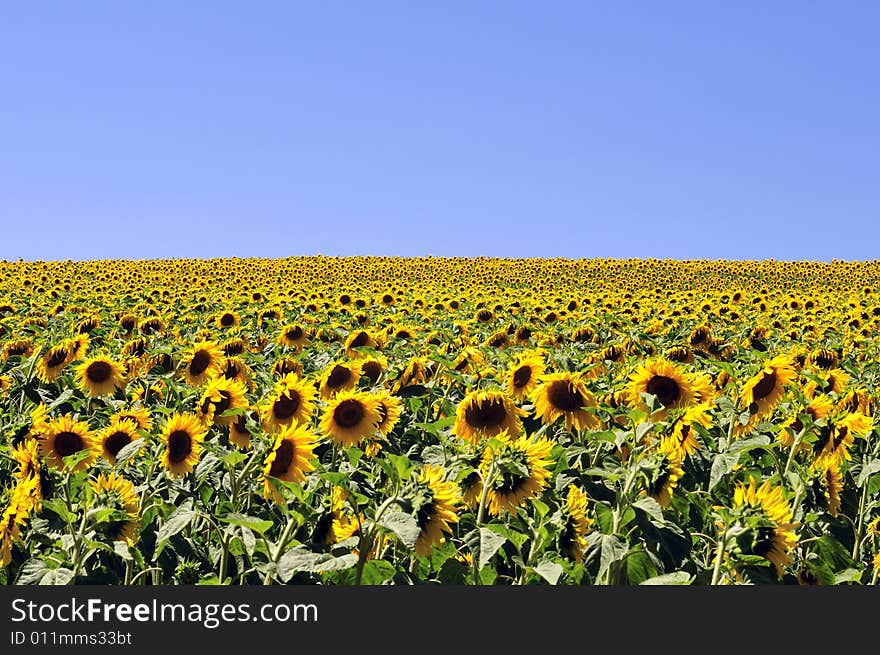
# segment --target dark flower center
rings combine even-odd
[[[285,420],[295,415],[301,404],[301,395],[295,390],[289,390],[280,396],[273,404],[272,412],[275,417],[280,420]]]
[[[368,361],[362,365],[362,374],[368,378],[372,384],[375,384],[381,374],[382,369],[380,363],[375,361]]]
[[[664,406],[668,406],[674,404],[678,399],[680,395],[680,389],[678,383],[673,379],[669,377],[660,375],[654,375],[648,382],[646,386],[647,393],[655,395],[659,401]]]
[[[67,350],[63,348],[59,348],[52,353],[49,358],[46,365],[50,368],[54,368],[62,364],[66,361],[68,355]]]
[[[275,457],[271,465],[269,475],[273,477],[277,477],[287,472],[295,456],[295,446],[293,441],[285,439],[279,445],[275,452]]]
[[[109,363],[102,361],[96,361],[89,365],[86,370],[86,375],[89,380],[94,383],[102,383],[107,381],[111,376],[112,372],[112,368]]]
[[[771,394],[776,385],[777,376],[775,371],[771,371],[770,373],[764,372],[761,379],[753,388],[753,397],[755,401],[762,400]]]
[[[477,429],[488,429],[495,428],[502,425],[507,419],[507,411],[502,400],[496,399],[487,399],[482,402],[482,404],[472,403],[465,409],[465,421],[471,427]]]
[[[327,378],[327,386],[331,388],[337,388],[349,381],[352,375],[351,370],[341,365],[336,365]]]
[[[235,318],[231,313],[226,313],[221,316],[220,324],[226,327],[230,326],[234,324]]]
[[[168,437],[168,456],[170,461],[175,464],[183,462],[192,452],[192,437],[186,430],[174,430]]]
[[[335,423],[344,429],[348,429],[358,425],[365,415],[365,409],[362,403],[355,399],[347,399],[338,404],[333,413],[333,418]]]
[[[110,435],[105,441],[105,447],[107,451],[115,457],[125,446],[132,442],[130,435],[122,431],[117,431]]]
[[[361,330],[355,337],[352,341],[350,347],[354,348],[366,346],[369,342],[369,335],[365,332]]]
[[[62,458],[75,454],[85,447],[82,437],[78,433],[67,431],[63,431],[56,436],[54,443],[54,450]]]
[[[532,376],[532,370],[529,364],[518,368],[515,372],[513,378],[513,383],[516,388],[523,388],[528,384]]]
[[[291,341],[295,341],[301,338],[303,333],[302,327],[296,326],[291,329],[287,330],[286,335],[287,339]]]
[[[194,375],[199,375],[205,372],[211,364],[212,359],[211,354],[204,350],[199,350],[194,355],[189,367],[190,373]]]
[[[548,400],[553,407],[564,412],[572,412],[581,409],[584,405],[584,399],[581,393],[567,380],[555,380],[550,386],[547,396]]]

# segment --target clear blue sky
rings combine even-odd
[[[365,254],[862,260],[879,258],[880,228],[880,2],[484,2],[99,2],[8,2],[0,15],[0,259],[67,259]]]

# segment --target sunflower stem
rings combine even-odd
[[[721,569],[723,558],[724,550],[727,544],[729,533],[725,530],[720,530],[717,542],[716,554],[711,582],[712,586],[718,585],[721,577]]]
[[[484,515],[489,486],[493,481],[496,471],[496,464],[493,457],[490,463],[485,480],[484,478],[476,519],[476,528],[479,529],[482,523]],[[479,585],[479,566],[478,557],[472,558],[472,572],[474,585]]]
[[[295,522],[291,517],[288,521],[276,545],[275,551],[272,557],[272,563],[277,565],[284,551],[286,545],[290,538]],[[272,581],[272,576],[271,572],[267,572],[264,578],[263,585],[271,585]]]
[[[864,527],[865,505],[866,507],[868,485],[867,481],[863,486],[859,504],[858,514],[856,522],[856,526],[854,544],[852,554],[853,560],[858,561],[861,553],[862,537]]]
[[[802,428],[797,435],[789,453],[783,473],[783,479],[786,479],[795,455],[801,444],[806,432],[806,428]]]

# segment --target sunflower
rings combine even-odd
[[[308,426],[295,424],[286,426],[276,435],[271,449],[264,462],[264,497],[268,499],[270,495],[277,504],[283,503],[283,497],[278,488],[271,484],[270,478],[275,478],[283,481],[301,483],[305,481],[307,473],[314,470],[314,463],[315,458],[313,451],[316,445],[316,437]]]
[[[590,532],[592,521],[587,515],[588,498],[585,492],[575,485],[569,485],[565,504],[562,509],[563,526],[559,535],[559,544],[560,552],[566,554],[577,562],[581,562],[587,543],[586,535]]]
[[[804,387],[804,395],[810,399],[818,393],[823,393],[827,394],[834,393],[838,395],[842,395],[850,378],[849,374],[839,368],[819,372],[815,379],[810,380]]]
[[[188,351],[183,359],[184,363],[183,376],[184,380],[192,386],[197,387],[201,386],[209,380],[220,375],[222,370],[223,351],[215,341],[201,341]]]
[[[342,391],[348,391],[354,389],[360,376],[360,362],[336,362],[327,367],[320,379],[320,387],[321,397],[326,400],[330,398],[335,394]]]
[[[755,479],[751,478],[748,485],[738,483],[734,491],[734,504],[741,515],[741,533],[736,538],[736,543],[740,551],[747,555],[756,555],[765,558],[775,566],[780,578],[785,567],[793,562],[793,558],[789,554],[796,544],[797,537],[794,531],[798,525],[793,522],[792,511],[780,487],[773,487],[768,479],[758,488]]]
[[[112,520],[100,525],[100,531],[109,538],[116,541],[124,541],[131,545],[136,541],[136,535],[138,528],[140,504],[131,482],[111,472],[107,475],[102,474],[90,484],[96,497],[93,502],[93,506],[114,510],[118,513]]]
[[[291,373],[301,377],[303,373],[303,366],[300,361],[292,357],[284,357],[277,360],[272,367],[272,373],[278,377],[282,377]]]
[[[84,357],[90,345],[90,338],[88,334],[83,333],[65,341],[64,343],[69,352],[68,363],[76,361]]]
[[[346,354],[352,358],[360,357],[362,354],[359,349],[364,348],[376,348],[377,342],[375,338],[366,330],[356,330],[350,334],[345,343]]]
[[[383,356],[379,354],[365,354],[361,353],[360,366],[361,370],[360,372],[362,377],[366,377],[371,385],[375,385],[380,379],[388,364],[387,359]]]
[[[57,469],[63,469],[64,465],[63,459],[86,450],[89,454],[77,463],[73,470],[80,471],[90,468],[96,457],[94,437],[87,423],[82,421],[78,421],[68,415],[48,421],[42,429],[40,436],[39,448],[41,456],[45,458],[50,466]]]
[[[24,339],[19,339],[7,342],[4,345],[0,357],[3,361],[7,361],[11,357],[18,357],[23,360],[29,358],[33,353],[33,341],[29,338]]]
[[[198,416],[191,414],[182,414],[175,411],[165,423],[160,436],[161,441],[165,444],[166,450],[163,460],[165,467],[171,476],[183,476],[190,472],[199,460],[201,449],[201,445],[207,433],[207,429],[201,422]]]
[[[600,419],[590,410],[597,407],[596,399],[588,390],[582,377],[578,373],[560,372],[541,376],[532,395],[534,401],[535,413],[545,425],[551,425],[563,416],[565,420],[566,430],[570,431],[574,429],[578,431],[598,429],[601,425]]]
[[[669,441],[661,441],[661,445],[652,458],[653,465],[645,470],[646,480],[645,493],[650,496],[662,507],[667,507],[671,501],[674,490],[677,486],[679,480],[684,474],[682,467],[682,451]]]
[[[457,436],[472,445],[485,438],[491,438],[505,432],[514,436],[519,435],[522,429],[519,413],[511,398],[501,391],[495,390],[486,391],[474,390],[466,395],[457,407],[453,431]]]
[[[308,335],[303,326],[296,324],[290,324],[283,327],[278,336],[277,341],[280,345],[286,346],[298,350],[302,349],[308,341]]]
[[[215,324],[218,328],[227,329],[239,325],[241,321],[238,313],[232,310],[227,310],[217,314],[215,318]]]
[[[486,493],[489,513],[498,517],[505,511],[513,511],[529,499],[539,496],[548,485],[551,474],[550,468],[553,442],[543,436],[535,440],[525,435],[518,438],[511,438],[507,432],[502,432],[495,437],[501,444],[499,448],[491,447],[485,449],[481,463],[481,478],[490,485]]]
[[[785,392],[785,387],[795,379],[797,374],[794,368],[791,358],[785,355],[779,355],[766,361],[762,369],[745,382],[741,391],[740,400],[742,406],[748,408],[754,420],[759,421],[769,418],[782,400]]]
[[[79,388],[88,396],[95,397],[112,394],[118,389],[124,388],[126,382],[122,366],[108,357],[101,355],[90,358],[75,368]]]
[[[409,361],[407,365],[397,378],[392,387],[392,391],[395,393],[406,387],[427,382],[431,375],[431,369],[428,360],[422,357],[414,357]]]
[[[662,409],[657,410],[652,417],[656,420],[665,420],[666,415],[669,410],[684,407],[690,403],[694,397],[691,378],[673,363],[663,358],[656,358],[638,366],[635,372],[630,375],[627,390],[630,401],[636,407],[648,409],[641,394],[647,394],[655,396]]]
[[[247,427],[247,416],[243,413],[234,417],[235,420],[230,423],[228,428],[229,430],[228,434],[230,442],[236,446],[240,450],[244,450],[250,447],[251,443],[251,434]],[[259,415],[252,412],[254,420],[259,420]]]
[[[693,454],[700,446],[694,426],[698,424],[707,429],[713,425],[709,405],[702,404],[689,407],[672,423],[671,431],[665,439],[668,440],[668,446],[679,453],[682,459]]]
[[[820,419],[826,418],[834,408],[831,400],[825,396],[817,396],[810,400],[809,405],[796,415],[783,422],[777,435],[777,437],[781,444],[787,448],[793,447],[798,434],[804,427],[803,423],[800,418],[799,414],[805,414],[809,415],[814,423]],[[803,443],[801,448],[806,448],[807,444]]]
[[[21,529],[25,522],[29,513],[27,505],[27,493],[24,485],[17,485],[14,490],[9,502],[0,519],[0,568],[8,566],[12,558],[12,547],[15,542],[21,541]]]
[[[322,433],[330,439],[334,444],[346,447],[356,445],[362,441],[374,435],[382,418],[379,409],[379,399],[376,395],[365,392],[344,391],[338,394],[331,400],[325,408],[320,424]]]
[[[250,385],[251,372],[250,368],[239,357],[231,356],[226,358],[222,367],[221,375],[224,379],[235,381],[246,386]]]
[[[37,364],[37,372],[39,377],[43,382],[50,383],[54,381],[61,373],[65,366],[70,360],[71,353],[67,344],[63,343],[51,347],[44,352]]]
[[[817,459],[823,457],[834,458],[841,462],[851,459],[850,449],[854,442],[855,437],[863,437],[869,433],[873,426],[872,419],[863,415],[855,413],[845,415],[841,417],[827,419],[827,423],[818,430],[819,436],[813,447]]]
[[[110,420],[123,420],[128,419],[135,422],[138,430],[145,431],[150,431],[153,422],[148,409],[141,407],[134,407],[127,409],[118,411]]]
[[[545,367],[543,359],[539,353],[526,353],[518,356],[508,371],[507,376],[507,391],[516,401],[521,401],[530,395],[534,389],[539,378],[545,374]]]
[[[13,446],[11,452],[12,458],[18,466],[17,470],[13,473],[13,477],[20,482],[23,482],[29,478],[40,477],[40,449],[39,445],[35,439],[24,439],[19,445]]]
[[[841,503],[840,493],[843,488],[843,477],[841,469],[841,462],[837,457],[819,457],[813,464],[813,470],[815,477],[817,495],[821,498],[830,516],[837,516]]]
[[[208,424],[227,426],[235,421],[235,415],[223,416],[226,411],[245,409],[248,405],[245,395],[246,391],[245,387],[239,382],[220,376],[209,381],[205,387],[197,406],[197,413],[202,421]]]
[[[304,423],[309,419],[314,411],[316,391],[313,385],[301,379],[295,373],[290,373],[283,376],[275,385],[272,393],[269,397],[263,412],[263,423],[266,430],[271,431],[295,423]]]
[[[102,449],[102,453],[104,457],[111,465],[115,465],[117,456],[122,449],[131,443],[143,437],[138,434],[138,426],[133,419],[119,419],[114,417],[108,426],[101,431],[98,436]]]
[[[458,488],[454,482],[445,480],[445,469],[440,466],[425,465],[420,472],[413,495],[413,506],[419,531],[415,546],[415,553],[420,556],[429,556],[436,546],[445,542],[444,533],[452,533],[450,525],[458,522],[457,508],[461,501]]]
[[[325,511],[317,520],[310,536],[311,541],[316,544],[334,545],[359,533],[361,519],[346,511],[345,505],[348,498],[348,492],[337,486],[333,486],[331,494],[329,511]]]

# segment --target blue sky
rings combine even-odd
[[[836,2],[384,2],[7,2],[0,22],[0,259],[62,259],[324,255],[615,257],[860,260],[877,258],[880,209],[880,38],[880,2]]]

